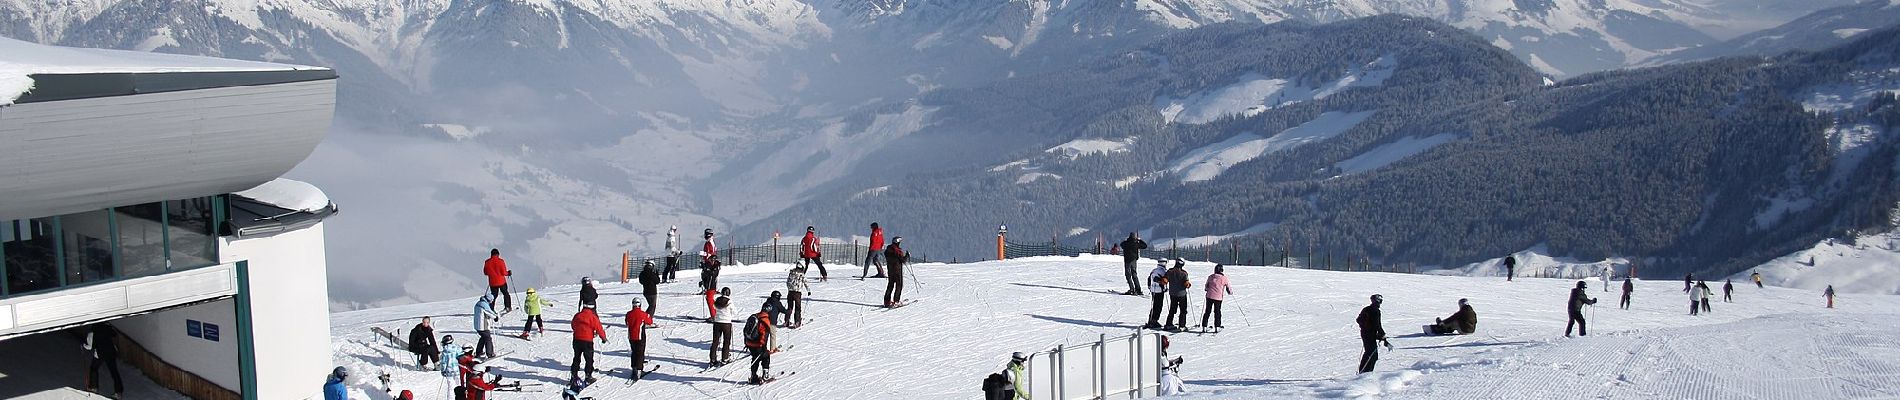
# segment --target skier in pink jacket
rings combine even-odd
[[[1221,305],[1225,296],[1232,293],[1228,280],[1224,273],[1224,266],[1217,264],[1214,268],[1214,273],[1210,274],[1204,286],[1206,293],[1206,303],[1201,324],[1204,331],[1209,327],[1208,320],[1210,313],[1213,318],[1213,328],[1217,331],[1222,327],[1221,318]]]

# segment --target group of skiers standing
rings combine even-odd
[[[1188,273],[1185,269],[1185,260],[1176,259],[1170,269],[1167,260],[1157,259],[1157,266],[1148,273],[1146,281],[1152,302],[1145,329],[1158,329],[1172,331],[1181,331],[1189,328],[1188,319],[1191,314],[1187,291],[1192,287]],[[1222,326],[1222,304],[1227,294],[1232,294],[1231,286],[1224,272],[1224,266],[1216,264],[1213,273],[1208,276],[1203,287],[1206,300],[1200,326],[1203,330],[1211,328],[1218,331]],[[1117,245],[1124,258],[1124,272],[1130,289],[1122,294],[1141,296],[1142,292],[1136,276],[1136,266],[1141,257],[1141,251],[1148,248],[1146,242],[1140,239],[1138,233],[1131,232],[1127,238]],[[1166,320],[1160,320],[1165,297],[1168,302]]]

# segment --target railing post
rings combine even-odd
[[[1108,367],[1106,363],[1106,334],[1098,334],[1099,336],[1095,348],[1095,355],[1097,374],[1097,385],[1098,395],[1102,398],[1106,399],[1108,395],[1108,390],[1106,380],[1108,372]]]
[[[630,251],[623,251],[623,255],[620,274],[620,282],[624,284],[628,282],[628,274],[630,265]]]
[[[780,251],[780,240],[781,234],[776,230],[773,234],[773,239],[772,254],[774,263],[781,263],[779,255]]]
[[[996,260],[1002,261],[1006,259],[1005,245],[1007,232],[1006,225],[999,225],[996,238]]]

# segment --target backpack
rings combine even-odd
[[[759,323],[761,321],[756,313],[747,319],[747,321],[744,327],[743,338],[747,344],[759,343],[762,341]]]
[[[991,399],[1008,400],[1007,393],[1010,385],[1006,376],[999,372],[990,374],[983,382],[983,390],[987,399]]]

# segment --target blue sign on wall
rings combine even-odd
[[[203,336],[203,330],[201,321],[187,319],[186,324],[188,336],[202,338]]]
[[[215,342],[220,341],[220,330],[218,325],[209,323],[203,323],[203,339]]]

